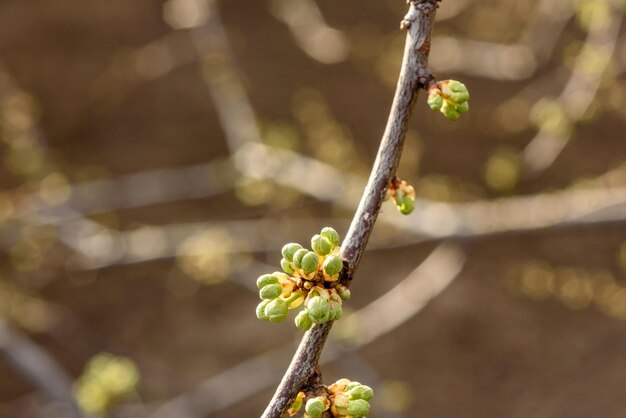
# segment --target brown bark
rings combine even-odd
[[[349,285],[360,262],[384,199],[388,186],[394,177],[399,163],[410,118],[420,88],[426,88],[433,78],[428,66],[428,55],[430,48],[431,33],[435,18],[438,0],[410,0],[409,9],[401,24],[401,28],[407,30],[407,35],[403,60],[395,95],[385,131],[369,179],[354,217],[341,249],[341,255],[344,260],[344,268],[341,279],[344,284]],[[300,390],[308,383],[319,379],[318,363],[324,345],[332,326],[332,322],[315,326],[305,334],[282,380],[261,418],[282,418]]]

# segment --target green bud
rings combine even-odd
[[[325,260],[323,264],[323,269],[329,276],[333,276],[340,273],[343,268],[343,261],[340,256],[329,255]]]
[[[403,215],[407,215],[411,213],[414,209],[414,202],[411,198],[407,196],[403,196],[402,198],[402,202],[398,207],[398,208]]]
[[[256,312],[257,318],[261,320],[269,320],[269,319],[265,313],[265,307],[272,301],[270,300],[263,300],[262,302],[257,305]]]
[[[274,322],[281,322],[287,317],[288,313],[288,305],[284,299],[277,298],[270,301],[266,306],[264,312],[269,321]]]
[[[278,284],[270,284],[260,289],[259,294],[260,298],[263,299],[274,299],[281,295],[282,291],[282,287]]]
[[[279,279],[274,276],[269,274],[264,274],[266,275],[263,275],[258,278],[256,283],[258,288],[261,289],[266,286],[268,285],[275,284],[279,284]]]
[[[370,408],[370,404],[365,400],[361,399],[357,399],[349,402],[348,406],[346,411],[348,415],[355,417],[362,417],[366,416],[369,412]]]
[[[330,308],[328,302],[322,296],[316,296],[308,300],[306,307],[309,315],[312,321],[318,324],[324,323],[329,320],[330,312]]]
[[[362,384],[356,381],[352,381],[347,385],[346,390],[347,391],[349,391],[357,387],[362,385]]]
[[[306,414],[312,418],[316,418],[320,416],[326,409],[326,405],[322,397],[315,397],[317,398],[312,398],[307,401],[305,408]]]
[[[338,233],[333,228],[329,227],[326,227],[321,230],[321,236],[325,237],[332,245],[334,247],[338,246],[340,242],[340,237]]]
[[[332,300],[329,304],[329,320],[334,321],[338,320],[342,317],[343,313],[343,309],[341,303],[333,301]]]
[[[311,273],[317,270],[319,264],[319,260],[318,256],[314,252],[310,251],[303,257],[300,264],[303,271],[307,274]]]
[[[300,249],[294,253],[292,262],[293,266],[297,268],[301,268],[301,261],[305,255],[309,253],[309,251],[305,249]]]
[[[324,256],[328,254],[332,251],[333,247],[330,241],[326,238],[320,235],[314,235],[311,240],[311,247],[315,253],[319,255]]]
[[[337,410],[344,416],[347,412],[347,408],[349,404],[350,400],[346,393],[344,392],[340,392],[336,394],[335,395],[333,399],[333,403]]]
[[[469,102],[466,101],[466,102],[461,103],[456,106],[456,110],[460,113],[465,113],[469,111]]]
[[[455,121],[459,119],[460,113],[456,110],[455,106],[446,101],[443,105],[440,111],[447,118],[453,121]]]
[[[449,88],[454,92],[450,95],[450,98],[459,104],[467,102],[469,99],[469,92],[463,83],[459,83],[459,87],[453,87]]]
[[[293,261],[293,257],[296,251],[297,251],[304,248],[299,244],[295,243],[289,243],[285,245],[282,248],[281,252],[283,257],[290,262]]]
[[[464,93],[452,93],[450,96],[450,100],[456,104],[468,103],[469,95]]]
[[[295,318],[295,324],[297,328],[303,331],[307,331],[312,327],[313,323],[306,309],[302,310],[302,312],[301,310]]]
[[[458,81],[454,80],[449,80],[446,82],[442,83],[442,90],[444,95],[451,100],[457,104],[460,104],[469,100],[469,92],[466,86],[462,83]]]
[[[280,262],[281,266],[281,267],[286,273],[291,274],[294,272],[291,262],[284,258],[282,258]]]
[[[454,92],[467,92],[468,90],[466,86],[461,82],[456,80],[446,80],[448,81],[447,85],[450,90]]]
[[[429,107],[433,110],[437,111],[440,110],[443,104],[443,99],[441,96],[439,91],[435,90],[433,90],[433,91],[428,97],[427,103]]]
[[[335,289],[342,300],[346,301],[350,299],[351,293],[349,289],[346,286],[342,285],[336,285]]]
[[[368,401],[372,399],[373,395],[373,390],[368,386],[359,384],[355,387],[350,389],[348,394],[352,400],[360,399]]]

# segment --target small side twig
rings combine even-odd
[[[345,266],[341,279],[344,284],[349,285],[360,262],[385,196],[387,188],[394,176],[400,160],[409,120],[420,88],[424,88],[433,80],[428,65],[432,27],[434,23],[438,0],[411,0],[409,11],[401,23],[401,28],[408,30],[403,60],[395,95],[386,127],[372,171],[359,205],[341,249],[341,253]],[[261,418],[282,418],[300,390],[305,384],[318,376],[319,358],[333,323],[332,322],[315,326],[305,334],[291,363],[269,404]]]

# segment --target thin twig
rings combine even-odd
[[[249,100],[242,80],[236,68],[236,62],[215,0],[205,0],[204,5],[208,8],[209,19],[205,24],[190,31],[191,38],[197,54],[201,57],[202,67],[202,75],[209,94],[216,106],[217,114],[224,133],[229,150],[233,154],[245,144],[262,142],[260,129],[252,106]],[[242,165],[235,156],[234,161],[236,169],[244,171]]]
[[[341,249],[341,255],[345,263],[344,273],[341,280],[346,284],[350,284],[365,248],[384,199],[388,185],[394,176],[398,166],[411,114],[420,87],[425,87],[432,79],[428,65],[431,35],[436,13],[438,0],[412,0],[408,13],[402,22],[402,27],[407,28],[407,38],[401,71],[394,99],[388,121],[372,171],[358,208]],[[304,384],[319,376],[319,358],[329,332],[332,326],[332,322],[315,326],[306,333],[289,367],[261,418],[282,418]]]
[[[328,25],[317,3],[312,0],[279,0],[272,3],[271,10],[274,16],[286,24],[298,46],[309,56],[319,62],[326,64],[335,64],[346,60],[349,55],[350,45],[345,33]]]

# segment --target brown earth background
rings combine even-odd
[[[80,382],[89,359],[106,352],[132,360],[140,376],[137,386],[100,412],[109,417],[159,417],[159,406],[184,395],[164,417],[257,417],[262,413],[301,336],[290,319],[279,325],[259,322],[253,313],[258,300],[253,282],[260,273],[279,269],[280,246],[291,241],[304,243],[323,226],[332,225],[344,236],[375,155],[391,103],[405,36],[397,27],[407,7],[403,1],[309,0],[240,1],[156,0],[2,0],[0,10],[0,418],[75,417],[62,403],[68,381]],[[443,241],[465,258],[460,274],[419,312],[359,349],[340,351],[358,339],[359,324],[338,322],[330,342],[342,355],[322,367],[327,384],[343,376],[374,386],[371,418],[427,417],[432,418],[616,418],[626,416],[626,123],[624,0],[443,1],[435,28],[431,62],[438,77],[463,80],[471,91],[471,111],[454,124],[428,108],[420,94],[398,175],[414,185],[424,206],[405,218],[387,201],[368,250],[358,271],[346,313],[363,308],[402,281]],[[290,149],[289,171],[257,152],[237,166],[235,157],[239,140],[263,143],[273,156]],[[564,147],[539,169],[526,146],[544,135]],[[487,205],[474,217],[451,224],[431,213],[447,213],[470,202]],[[13,357],[31,347],[63,371],[51,375],[37,360]],[[309,156],[339,171],[329,179],[297,158]],[[532,214],[519,200],[494,213],[486,208],[518,197],[537,198]],[[255,358],[267,368],[265,375],[243,363]],[[385,305],[384,309],[407,309],[411,299]],[[416,234],[394,221],[420,225]],[[283,347],[283,356],[257,357]],[[461,234],[466,221],[474,234]],[[224,373],[235,372],[235,385]],[[543,214],[549,221],[532,223]]]

